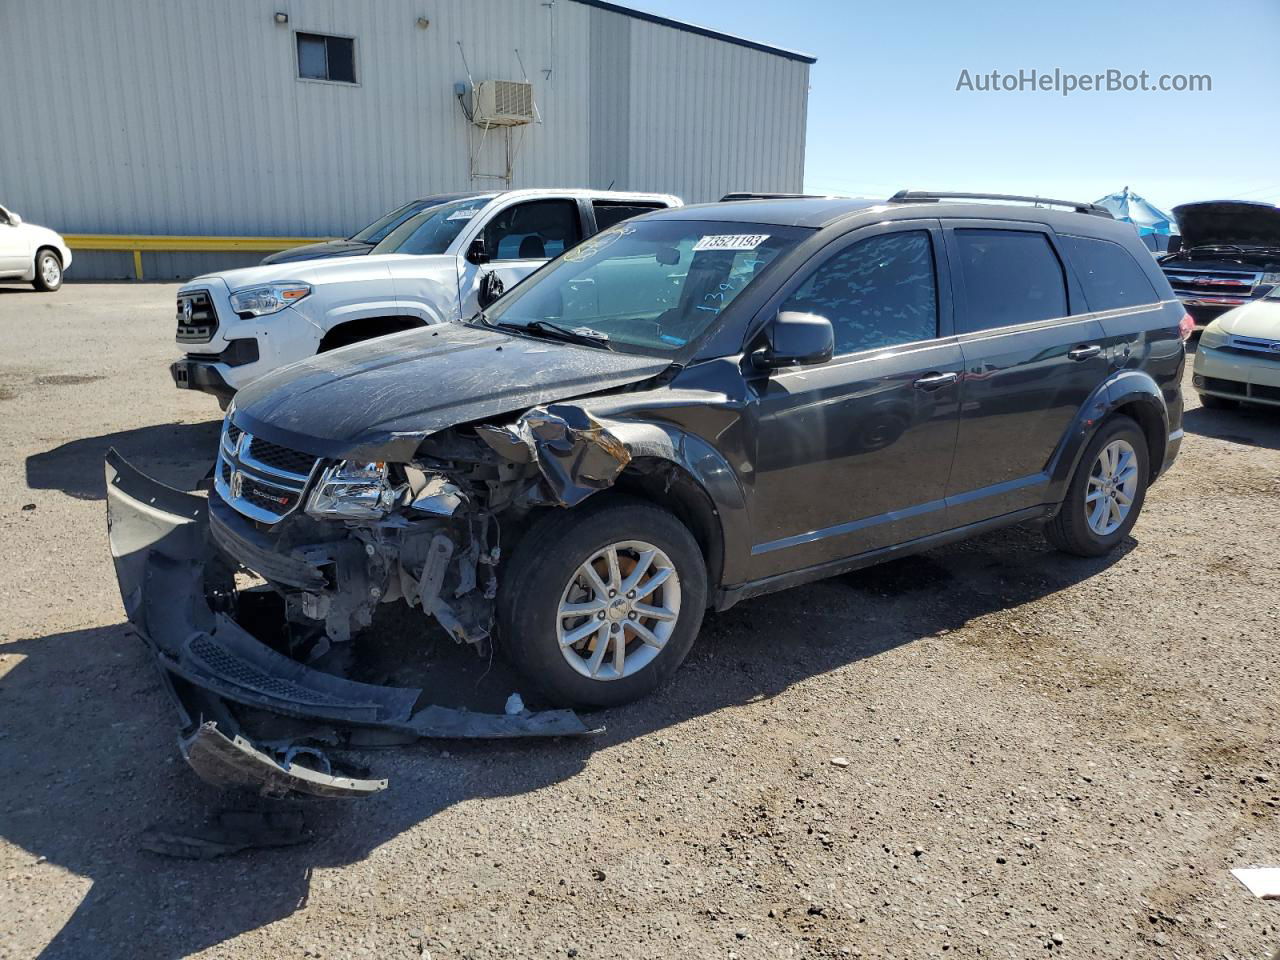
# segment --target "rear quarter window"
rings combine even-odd
[[[965,289],[966,309],[959,323],[960,332],[970,332],[1064,317],[1068,315],[1067,293],[1062,265],[1046,235],[1040,232],[999,229],[956,229],[955,234]]]
[[[1059,240],[1083,287],[1090,309],[1100,311],[1156,303],[1160,298],[1144,271],[1129,252],[1122,245],[1106,240],[1072,236],[1060,236]]]

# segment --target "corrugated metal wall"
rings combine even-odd
[[[730,189],[799,190],[802,181],[808,64],[567,0],[384,0],[356,3],[343,0],[51,0],[42,4],[0,0],[0,88],[6,107],[0,138],[0,200],[30,220],[69,233],[344,235],[415,195],[491,186],[470,177],[468,145],[483,135],[466,122],[453,95],[453,84],[467,79],[463,53],[475,79],[520,79],[522,58],[544,122],[518,129],[514,185],[584,185],[674,192],[691,201],[711,200]],[[297,79],[294,31],[354,36],[358,86]],[[153,257],[171,273],[186,276],[210,265],[206,255]],[[502,168],[502,135],[489,133],[482,161],[489,171]],[[107,274],[125,274],[128,259],[103,254],[96,261]],[[88,276],[96,257],[84,254],[69,276]],[[277,9],[290,14],[287,26],[273,22]]]

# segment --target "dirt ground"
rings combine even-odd
[[[1133,537],[1113,558],[1091,562],[1052,553],[1034,531],[1017,529],[748,603],[711,619],[675,682],[652,699],[600,715],[608,730],[594,739],[521,743],[425,743],[364,756],[392,788],[369,801],[303,804],[312,842],[205,862],[170,860],[139,850],[139,835],[155,822],[200,818],[226,802],[188,771],[175,748],[174,715],[140,643],[127,632],[106,546],[101,456],[111,444],[162,480],[189,487],[206,470],[219,417],[212,399],[172,389],[172,285],[69,285],[53,296],[0,288],[0,732],[0,958],[180,957],[473,958],[1161,957],[1263,960],[1280,948],[1280,904],[1255,900],[1227,871],[1233,866],[1280,863],[1280,413],[1202,411],[1189,391],[1186,442],[1174,471],[1154,487]],[[508,678],[473,670],[477,696],[506,697]]]

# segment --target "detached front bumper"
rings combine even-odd
[[[366,796],[386,788],[387,781],[343,774],[328,750],[378,738],[404,743],[420,737],[479,738],[579,735],[591,732],[572,711],[494,715],[420,704],[420,690],[361,683],[312,669],[259,641],[232,616],[238,601],[234,583],[234,566],[209,539],[208,500],[174,490],[147,477],[111,449],[106,458],[108,528],[111,551],[128,620],[156,658],[166,688],[179,710],[182,754],[200,777],[218,786],[252,788],[266,795]],[[286,742],[256,738],[252,730],[256,711],[317,722],[315,728]]]

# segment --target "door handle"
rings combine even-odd
[[[1067,355],[1072,361],[1083,361],[1094,357],[1100,354],[1102,349],[1100,345],[1093,344],[1091,345],[1079,346],[1069,351]]]
[[[956,383],[959,378],[957,372],[945,372],[941,373],[935,372],[926,375],[914,381],[914,385],[917,389],[931,391]]]

